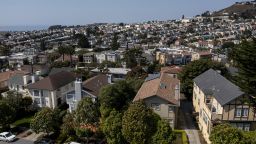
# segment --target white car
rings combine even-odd
[[[4,132],[0,133],[0,141],[11,142],[15,140],[16,138],[16,136],[9,132]]]

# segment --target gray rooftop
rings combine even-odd
[[[239,87],[232,83],[224,77],[222,76],[217,72],[212,69],[210,69],[208,70],[194,79],[194,81],[199,88],[207,95],[211,95],[215,97],[215,98],[222,106],[230,102],[235,99],[244,94],[240,89]]]

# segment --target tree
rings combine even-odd
[[[103,121],[102,128],[103,132],[105,135],[107,139],[107,143],[110,144],[122,144],[127,143],[122,135],[121,128],[122,130],[122,114],[115,110],[112,111],[111,111],[109,116]]]
[[[124,56],[124,60],[126,63],[127,67],[132,68],[138,65],[142,65],[146,64],[146,60],[145,59],[142,55],[142,53],[143,53],[141,49],[137,48],[132,48],[134,49],[131,49],[125,52]]]
[[[47,49],[46,46],[45,40],[41,40],[40,45],[40,49],[41,51],[45,51]]]
[[[242,131],[241,131],[236,128],[235,128],[228,124],[220,124],[216,126],[215,126],[211,132],[210,137],[210,141],[211,139],[212,144],[240,144],[244,142],[243,138],[243,134]]]
[[[113,50],[117,50],[120,46],[120,44],[118,42],[118,36],[115,32],[113,39],[112,38],[111,49]]]
[[[62,60],[64,63],[64,57],[67,52],[66,51],[66,47],[62,46],[58,47],[58,52],[61,56],[62,54]]]
[[[90,48],[91,46],[89,42],[87,37],[84,35],[83,35],[79,38],[78,42],[78,46],[82,48]]]
[[[65,48],[67,49],[65,51],[67,52],[64,52],[70,56],[70,64],[72,65],[73,64],[72,59],[72,55],[76,54],[75,53],[75,48],[70,46]]]
[[[159,120],[158,123],[157,130],[153,137],[153,143],[156,144],[168,144],[173,143],[173,142],[175,139],[176,138],[175,135],[170,126],[167,122],[163,120]]]
[[[97,102],[93,102],[92,99],[93,98],[85,97],[87,98],[83,98],[78,104],[75,114],[76,118],[76,122],[78,123],[89,124],[97,125],[99,122],[100,113],[99,110],[99,106]]]
[[[75,118],[74,113],[67,113],[63,119],[63,123],[61,127],[61,133],[65,134],[66,135],[73,135],[75,134],[75,130],[78,125],[75,120],[74,118],[74,116]]]
[[[0,55],[5,56],[9,56],[10,54],[10,49],[7,47],[0,45]]]
[[[118,82],[112,85],[109,85],[101,89],[99,96],[100,106],[100,111],[103,117],[106,117],[110,114],[108,113],[114,109],[119,111],[123,111],[126,106],[127,106],[129,102],[131,102],[135,95],[136,94],[131,86],[125,81],[118,81]]]
[[[144,79],[148,76],[146,72],[143,68],[144,67],[138,66],[135,67],[131,69],[132,70],[127,73],[127,78],[131,78]]]
[[[53,131],[54,131],[55,120],[54,116],[54,111],[50,108],[43,108],[38,112],[36,113],[31,121],[30,126],[30,128],[36,132],[36,133],[43,132],[47,133],[48,134]]]
[[[32,105],[33,101],[31,97],[23,97],[21,102],[21,106],[24,108],[26,109],[24,110],[28,110],[28,108]]]
[[[140,143],[142,144],[146,144],[151,142],[153,134],[156,132],[157,122],[159,119],[160,118],[156,116],[151,109],[148,108],[142,101],[138,101],[138,102],[133,103],[129,106],[128,110],[124,113],[124,115],[122,119],[122,133],[124,137],[129,143],[134,144]]]
[[[234,63],[238,69],[238,76],[235,78],[236,80],[237,85],[246,93],[255,97],[256,95],[256,58],[256,40],[254,39],[251,41],[247,41],[243,40],[241,44],[236,46],[232,52]],[[256,101],[254,98],[254,105],[256,105]]]
[[[181,82],[181,92],[185,94],[187,98],[191,98],[193,91],[193,79],[201,74],[207,70],[211,68],[215,70],[220,70],[222,75],[223,75],[228,78],[229,78],[229,74],[227,69],[226,69],[225,65],[222,64],[218,62],[213,62],[215,61],[201,59],[201,60],[194,61],[190,63],[183,68],[182,72],[178,74],[178,76]]]
[[[7,103],[3,101],[0,101],[0,115],[1,113],[0,120],[0,129],[2,128],[4,130],[9,128],[11,123],[14,121],[15,115],[15,109]]]

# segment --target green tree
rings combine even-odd
[[[85,98],[83,98],[78,104],[77,108],[75,112],[76,122],[80,123],[87,124],[97,125],[99,122],[100,113],[99,110],[99,106],[97,102],[93,102],[91,98],[87,97]]]
[[[101,89],[99,96],[100,106],[100,111],[103,117],[107,117],[110,111],[111,111],[114,109],[120,111],[124,110],[124,109],[128,104],[128,103],[132,101],[132,100],[136,94],[132,87],[125,81],[118,81],[118,82],[112,85],[109,85]]]
[[[124,56],[124,60],[126,63],[127,67],[132,68],[138,65],[144,65],[146,64],[146,60],[145,59],[142,55],[143,52],[142,51],[140,48],[134,48],[132,49],[131,49],[125,52]]]
[[[175,139],[176,138],[175,135],[170,126],[167,122],[163,120],[159,120],[158,123],[157,130],[153,137],[153,143],[156,144],[169,144],[173,143],[173,142]]]
[[[156,116],[151,109],[148,108],[142,101],[138,101],[138,102],[133,103],[129,106],[128,110],[124,113],[124,115],[122,119],[122,133],[124,137],[129,143],[134,144],[140,143],[141,144],[146,144],[151,142],[153,134],[156,132],[157,122],[159,119],[160,118]]]
[[[30,126],[31,129],[37,133],[41,132],[45,132],[45,133],[49,134],[49,133],[54,131],[55,125],[54,111],[50,108],[43,108],[38,112],[36,113],[31,121]]]
[[[126,143],[126,142],[123,136],[121,131],[122,129],[122,117],[123,115],[115,110],[114,110],[112,111],[111,111],[109,116],[104,120],[102,126],[102,130],[105,135],[107,139],[107,143],[110,144],[122,144]]]
[[[251,40],[253,41],[247,41],[243,40],[241,44],[236,46],[233,51],[233,59],[235,64],[238,69],[238,76],[235,78],[238,85],[243,91],[255,97],[256,95],[256,58],[256,39]],[[254,104],[256,105],[256,100],[254,100]]]
[[[2,128],[4,130],[9,128],[11,123],[14,121],[15,115],[15,109],[7,103],[3,101],[0,101],[0,115],[1,113],[0,120],[0,129]]]
[[[10,49],[8,47],[1,45],[0,46],[0,55],[3,56],[9,56],[10,54]]]
[[[45,51],[47,48],[46,49],[46,44],[45,40],[41,40],[40,45],[40,49],[41,51]]]
[[[244,139],[242,131],[241,131],[236,128],[235,128],[228,124],[220,124],[214,127],[213,128],[210,135],[210,140],[212,143],[213,144],[242,144],[244,141]]]
[[[88,39],[85,35],[81,35],[78,41],[78,46],[81,48],[90,48],[91,46],[88,40]]]
[[[73,64],[72,55],[76,54],[75,53],[75,48],[70,46],[65,48],[67,49],[65,51],[67,52],[64,52],[70,56],[70,65],[72,65]]]
[[[21,106],[24,108],[26,109],[24,110],[28,110],[31,105],[32,105],[33,101],[31,97],[23,97],[21,102]]]
[[[229,74],[227,69],[226,69],[225,65],[221,64],[221,63],[208,60],[198,60],[190,63],[183,68],[182,72],[178,74],[178,76],[181,82],[181,92],[185,94],[187,98],[191,98],[193,91],[193,79],[201,74],[207,70],[211,68],[215,70],[220,70],[222,75],[223,75],[228,78],[229,78]]]
[[[130,78],[142,79],[145,79],[148,75],[144,69],[142,68],[144,67],[139,66],[135,66],[137,67],[133,67],[127,74],[127,78],[129,79]]]
[[[75,135],[75,130],[77,126],[78,128],[78,125],[75,120],[74,117],[75,117],[74,113],[68,113],[64,116],[63,121],[63,123],[61,127],[61,133],[65,134],[66,135]]]
[[[115,32],[113,39],[112,40],[111,46],[110,46],[112,50],[117,50],[120,46],[120,44],[118,42],[118,36]]]
[[[62,46],[58,47],[58,52],[61,56],[62,54],[62,60],[64,63],[64,57],[67,52],[66,51],[66,47]]]

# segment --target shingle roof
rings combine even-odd
[[[216,99],[222,106],[226,104],[244,94],[239,88],[239,87],[232,83],[224,77],[222,76],[217,72],[212,69],[210,69],[208,70],[194,79],[194,81],[199,88],[206,94],[208,94],[214,96]]]
[[[161,98],[173,104],[178,104],[179,99],[175,99],[175,89],[176,85],[179,85],[179,80],[168,75],[169,74],[163,73],[162,72],[161,77],[148,81],[144,82],[142,86],[139,90],[133,101],[137,101],[141,99],[150,98],[148,97],[156,96]]]
[[[100,74],[98,75],[86,80],[86,81],[83,82],[83,88],[88,92],[95,96],[98,96],[101,88],[109,84],[108,82],[108,78],[107,76],[103,74]]]
[[[63,71],[58,73],[57,73],[49,76],[43,79],[32,84],[28,85],[28,89],[37,89],[52,90],[50,91],[55,90],[67,84],[73,82],[71,81],[75,81],[76,77],[75,74],[74,74],[70,72]]]

